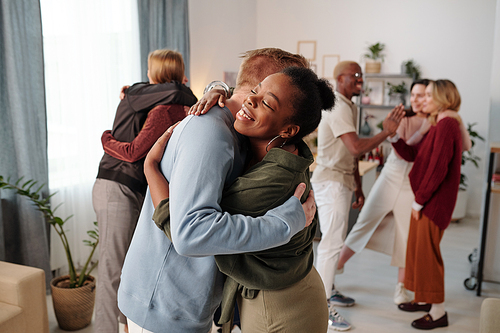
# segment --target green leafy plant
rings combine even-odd
[[[366,85],[365,85],[362,90],[362,95],[365,96],[369,96],[372,90],[372,88],[371,88]]]
[[[476,168],[479,168],[478,161],[481,160],[479,156],[475,155],[473,151],[475,144],[476,139],[480,140],[484,142],[486,140],[476,132],[473,128],[477,123],[467,123],[467,130],[468,130],[472,145],[469,151],[463,151],[462,156],[461,164],[462,166],[469,162],[475,165]],[[468,187],[466,175],[462,171],[460,182],[460,189],[464,190]]]
[[[91,252],[85,264],[78,275],[73,261],[68,240],[64,228],[65,223],[72,217],[72,215],[63,220],[63,219],[55,215],[55,212],[60,205],[51,210],[50,198],[56,194],[56,192],[44,198],[40,193],[45,184],[40,185],[35,191],[30,190],[37,184],[37,181],[29,180],[23,183],[23,176],[14,183],[10,183],[10,178],[5,179],[0,174],[0,189],[8,189],[16,191],[16,193],[27,198],[36,206],[38,210],[42,212],[46,222],[53,226],[55,230],[62,242],[68,263],[70,283],[68,288],[76,288],[81,287],[88,278],[93,269],[97,266],[98,262],[91,264],[92,257],[99,242],[99,236],[97,228],[97,222],[94,222],[96,229],[87,231],[87,233],[91,240],[83,240],[84,244],[91,247]]]
[[[411,77],[415,80],[418,80],[421,76],[420,66],[412,59],[408,60],[403,62],[403,66],[407,75]]]
[[[380,60],[383,62],[385,55],[381,52],[385,49],[385,45],[379,42],[376,43],[368,46],[368,53],[365,53],[364,57],[369,59],[376,60]]]
[[[387,94],[391,95],[395,93],[407,94],[408,90],[404,81],[402,81],[402,83],[398,85],[395,85],[389,82],[387,84],[389,88],[389,93]]]
[[[381,130],[383,130],[383,121],[381,121],[375,126]]]

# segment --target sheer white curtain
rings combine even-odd
[[[92,188],[97,174],[99,162],[103,154],[100,138],[104,130],[111,129],[117,105],[120,87],[140,81],[140,70],[137,7],[136,0],[41,0],[47,106],[49,175],[50,192],[58,192],[52,199],[53,207],[63,202],[56,214],[64,218],[72,214],[74,215],[66,224],[70,239],[75,265],[80,266],[84,264],[90,249],[83,245],[82,239],[88,239],[86,231],[92,229],[96,218],[92,205]],[[52,234],[51,247],[51,269],[65,269],[67,265],[61,243],[56,234]]]

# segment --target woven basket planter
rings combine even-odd
[[[52,279],[51,284],[52,295],[54,310],[59,327],[64,330],[71,331],[79,330],[88,326],[91,322],[95,300],[95,278],[90,276],[81,288],[68,288],[69,280],[69,275],[65,275]]]
[[[380,61],[372,62],[367,61],[365,64],[365,73],[380,73],[381,69],[381,63]]]

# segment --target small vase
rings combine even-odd
[[[363,96],[361,99],[361,103],[366,105],[370,104],[371,100],[369,96]]]
[[[360,134],[364,136],[369,136],[371,133],[371,128],[368,123],[366,119],[363,125],[360,130]]]

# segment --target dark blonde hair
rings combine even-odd
[[[445,79],[439,79],[441,80],[432,81],[428,84],[432,84],[432,97],[434,102],[438,108],[437,112],[431,114],[429,118],[430,123],[435,125],[437,116],[441,111],[450,110],[458,112],[460,108],[461,102],[461,98],[457,88],[453,82],[449,80]]]
[[[180,53],[172,50],[165,49],[161,49],[150,52],[148,58],[148,67],[150,79],[156,83],[162,83],[174,81],[183,82],[185,68],[182,56]]]
[[[354,61],[344,61],[340,62],[335,66],[333,74],[334,79],[337,81],[339,76],[342,74],[352,66],[355,65],[359,67],[360,67],[358,63]]]
[[[292,53],[276,48],[263,48],[245,52],[241,57],[243,59],[239,69],[236,84],[236,89],[246,86],[254,87],[268,76],[291,66],[309,68],[309,62],[301,55]]]

